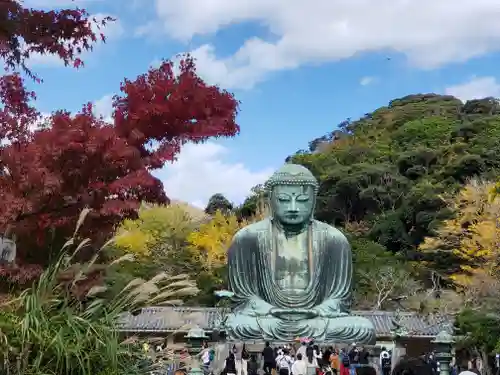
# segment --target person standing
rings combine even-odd
[[[356,344],[357,343],[353,343],[351,349],[348,354],[350,363],[350,374],[352,375],[356,375],[356,368],[359,367],[360,359],[360,353],[359,349]]]
[[[330,366],[330,356],[331,356],[333,352],[333,348],[330,346],[323,350],[322,357],[323,366]]]
[[[271,375],[274,368],[275,369],[276,368],[276,364],[275,360],[276,356],[273,347],[272,349],[269,342],[265,342],[265,347],[262,352],[263,362],[263,368],[265,375]]]
[[[359,365],[366,366],[368,366],[370,361],[369,359],[370,355],[369,351],[364,347],[361,347],[359,353]]]
[[[205,346],[202,351],[201,358],[203,365],[202,363],[202,368],[204,375],[208,375],[210,371],[209,372],[211,360],[210,354],[210,350],[209,348]]]
[[[245,345],[244,343],[238,343],[234,345],[233,350],[234,355],[235,359],[236,371],[237,375],[248,375],[247,368],[247,359],[244,358],[248,356],[247,355]]]
[[[180,353],[180,358],[179,367],[183,369],[186,368],[186,363],[189,357],[189,354],[187,349],[185,348],[183,348]]]
[[[247,365],[248,375],[258,375],[258,368],[259,366],[257,362],[257,359],[254,353],[250,357],[250,358],[247,363]]]
[[[302,340],[301,345],[297,351],[296,355],[301,354],[303,359],[305,359],[307,356],[307,344],[304,340],[303,342]]]
[[[439,374],[438,369],[439,365],[437,360],[434,354],[434,352],[430,352],[428,356],[428,362],[430,365],[434,374],[434,375],[438,375]]]
[[[329,359],[330,365],[332,370],[335,375],[340,375],[340,368],[341,364],[340,361],[340,357],[337,349],[333,349]]]
[[[455,357],[454,355],[449,365],[450,369],[450,375],[458,375],[458,373],[457,362]]]
[[[314,351],[312,347],[310,347],[310,351],[308,347],[307,353],[307,357],[306,361],[307,371],[306,370],[307,375],[316,375],[316,373],[318,368],[318,364],[315,354],[314,356]]]
[[[296,359],[293,364],[291,370],[292,375],[307,375],[307,365],[301,353],[297,353],[296,358]]]
[[[316,359],[319,369],[320,368],[323,366],[323,357],[320,349],[318,345],[313,345],[314,353],[314,355]]]
[[[379,358],[379,364],[383,375],[390,375],[392,367],[392,363],[391,356],[385,347],[383,347]]]
[[[349,375],[350,371],[350,358],[348,354],[345,349],[346,348],[342,348],[340,355],[341,363],[341,369],[340,374],[343,375]]]
[[[291,369],[293,362],[292,358],[290,357],[288,353],[289,353],[287,349],[283,349],[281,354],[276,358],[276,367],[277,365],[279,375],[290,375],[291,373]]]
[[[234,353],[230,353],[228,357],[227,357],[225,361],[224,372],[227,375],[236,375],[237,372],[236,367],[236,362]]]

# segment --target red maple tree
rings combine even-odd
[[[212,137],[232,137],[240,131],[235,121],[239,102],[228,92],[207,84],[197,75],[193,59],[188,56],[180,63],[179,72],[175,73],[172,61],[164,61],[159,68],[153,69],[133,80],[124,80],[113,102],[114,120],[112,125],[95,116],[89,102],[76,115],[63,110],[53,113],[37,130],[30,130],[40,119],[39,112],[30,104],[35,94],[27,90],[20,74],[14,73],[0,77],[0,137],[4,142],[0,149],[0,232],[13,231],[18,238],[18,260],[24,264],[45,264],[51,243],[57,251],[58,242],[71,235],[79,214],[85,206],[92,209],[86,230],[88,234],[97,238],[108,235],[117,223],[136,214],[141,201],[168,203],[161,181],[151,175],[151,171],[173,161],[185,142],[202,142]],[[37,79],[27,65],[32,52],[56,54],[66,63],[79,67],[82,63],[78,56],[84,49],[90,49],[97,40],[92,21],[84,10],[41,11],[23,8],[18,0],[3,0],[0,6],[0,54],[5,62],[5,69],[20,69]]]

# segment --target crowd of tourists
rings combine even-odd
[[[351,346],[338,348],[330,346],[321,347],[310,341],[295,345],[272,346],[268,341],[261,353],[249,352],[244,343],[236,344],[231,347],[224,363],[224,367],[221,375],[378,375],[440,375],[440,364],[433,352],[423,354],[417,358],[408,358],[402,357],[394,360],[392,352],[384,347],[375,355],[366,348],[353,344]],[[453,358],[450,364],[450,375],[482,375],[484,366],[479,356],[471,353],[469,361],[459,361]],[[200,359],[204,375],[219,375],[219,371],[213,371],[211,364],[214,360],[215,351],[205,341]],[[187,362],[188,352],[184,349],[180,356],[181,363],[179,367],[160,373],[175,375],[187,375]],[[500,375],[500,355],[497,354],[492,368],[495,375]],[[167,348],[157,347],[157,351],[162,351]]]
[[[226,359],[223,374],[228,375],[257,375],[261,373],[268,375],[354,375],[362,373],[368,375],[377,373],[369,363],[369,352],[363,348],[354,344],[346,348],[339,348],[329,347],[321,348],[312,342],[304,342],[297,348],[292,345],[273,347],[267,341],[259,359],[256,354],[249,354],[244,345],[239,349],[235,346]],[[391,367],[391,354],[383,348],[380,358],[379,364],[384,375],[389,375]]]
[[[298,347],[291,345],[272,347],[267,341],[259,359],[256,354],[249,354],[244,344],[239,349],[235,346],[226,359],[223,375],[360,375],[440,375],[440,364],[433,352],[424,354],[418,358],[398,358],[394,365],[392,352],[383,347],[375,359],[365,347],[353,344],[349,347],[338,348],[330,347],[321,348],[313,342],[303,343]],[[450,366],[450,375],[483,375],[483,367],[480,360],[477,356],[473,356],[462,368],[453,357]],[[496,375],[500,374],[500,356],[496,355],[496,363],[493,367],[497,370]]]

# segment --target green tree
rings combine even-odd
[[[402,307],[395,301],[405,300],[415,295],[423,287],[415,278],[410,267],[401,259],[394,255],[381,245],[362,237],[351,237],[350,238],[353,254],[354,271],[355,307],[359,309],[370,309],[385,310],[398,307]]]
[[[462,347],[474,350],[481,354],[481,358],[486,368],[486,374],[492,374],[489,364],[488,357],[500,350],[500,318],[498,314],[493,314],[480,311],[476,311],[472,309],[466,309],[456,316],[455,326],[456,333],[462,337],[458,344]]]
[[[208,215],[213,215],[218,211],[220,211],[224,213],[228,213],[232,211],[233,209],[233,204],[223,195],[219,193],[218,193],[211,196],[205,209],[205,213],[210,214]]]
[[[256,185],[251,189],[251,193],[240,206],[236,207],[235,211],[237,215],[240,219],[250,219],[256,216],[262,215],[268,212],[267,205],[267,193],[263,185]]]

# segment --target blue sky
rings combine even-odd
[[[488,96],[500,96],[498,65],[500,61],[500,8],[497,0],[421,0],[417,2],[402,0],[188,0],[26,0],[27,5],[47,7],[82,6],[94,15],[110,15],[118,19],[105,30],[109,43],[97,47],[93,53],[84,56],[86,67],[78,71],[63,67],[53,58],[37,57],[32,60],[33,68],[43,77],[44,83],[36,87],[39,109],[45,113],[62,108],[76,111],[87,101],[96,102],[97,110],[105,116],[110,115],[110,95],[116,93],[124,77],[134,78],[161,58],[170,58],[181,52],[191,52],[198,60],[199,73],[205,79],[233,92],[242,103],[240,116],[241,134],[236,138],[194,146],[187,145],[176,163],[156,173],[164,182],[168,196],[203,206],[212,194],[221,192],[234,201],[241,201],[253,185],[261,182],[291,154],[307,145],[309,141],[332,130],[347,117],[356,118],[398,97],[414,93],[452,93],[463,99]]]

